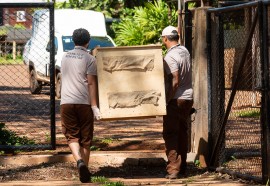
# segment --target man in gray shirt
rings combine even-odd
[[[166,46],[167,50],[166,55],[164,59],[165,77],[166,93],[167,115],[163,117],[163,137],[165,141],[166,153],[168,160],[166,169],[168,174],[167,173],[166,178],[170,179],[174,179],[178,178],[179,174],[184,174],[186,170],[187,163],[186,161],[187,157],[188,145],[188,136],[187,132],[188,126],[188,119],[193,103],[192,74],[190,59],[190,55],[188,51],[185,47],[178,44],[179,36],[176,28],[172,26],[168,26],[163,30],[162,35],[162,43]]]
[[[88,164],[90,155],[90,147],[93,137],[93,128],[94,117],[98,120],[102,117],[97,106],[98,97],[97,99],[97,74],[96,59],[86,51],[90,41],[90,33],[86,30],[81,28],[74,30],[72,38],[76,47],[64,55],[61,62],[62,83],[61,92],[61,115],[62,131],[66,138],[75,160],[76,160],[81,182],[85,183],[90,181],[90,177],[91,175],[88,168]]]

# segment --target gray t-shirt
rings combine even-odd
[[[168,50],[166,55],[164,59],[167,64],[165,67],[166,74],[168,75],[174,72],[178,71],[179,75],[179,86],[173,98],[174,99],[180,99],[191,100],[193,99],[192,78],[192,72],[190,60],[190,55],[188,51],[184,46],[176,45],[175,45]]]
[[[87,75],[97,75],[96,59],[87,52],[86,48],[79,46],[75,46],[75,48],[63,55],[61,63],[62,82],[61,93],[61,104],[85,104],[90,105],[90,98],[88,88],[88,84]]]

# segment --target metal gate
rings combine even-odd
[[[13,152],[16,150],[36,150],[55,149],[55,107],[54,52],[54,45],[52,41],[54,41],[54,3],[49,1],[45,3],[0,3],[0,33],[0,124],[0,153],[7,152]],[[42,17],[48,20],[47,26],[41,29],[44,33],[35,34],[35,39],[44,40],[48,41],[51,50],[47,50],[48,63],[47,68],[48,72],[47,76],[49,81],[47,84],[43,83],[42,88],[38,87],[40,91],[30,91],[30,87],[36,84],[41,85],[41,81],[37,81],[36,77],[39,73],[38,69],[44,65],[37,62],[44,60],[42,54],[43,53],[41,45],[33,46],[32,36],[35,32],[33,22],[36,18],[33,14],[37,9],[41,9],[48,14],[43,14],[42,16],[48,15],[49,18]],[[32,82],[31,86],[29,82]]]
[[[209,112],[210,134],[209,138],[210,146],[210,165],[216,167],[220,171],[244,178],[266,183],[270,176],[270,134],[269,130],[270,126],[269,113],[269,60],[269,20],[270,12],[269,1],[257,2],[253,2],[221,8],[208,9],[207,20],[208,72],[208,79],[210,83],[209,98]]]

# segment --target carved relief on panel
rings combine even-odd
[[[154,55],[150,55],[146,56],[118,56],[104,57],[102,58],[103,64],[103,70],[110,72],[116,71],[120,71],[124,70],[129,71],[152,71],[154,67]]]
[[[140,91],[126,92],[122,92],[108,93],[108,97],[109,107],[112,108],[128,108],[135,107],[139,106],[143,104],[152,104],[156,106],[158,106],[158,102],[160,97],[161,97],[161,93],[157,91],[153,90],[148,90],[150,91]]]

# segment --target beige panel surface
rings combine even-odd
[[[98,48],[96,56],[97,60],[98,81],[99,93],[99,105],[103,120],[104,119],[121,119],[165,115],[166,113],[163,64],[162,50],[160,45],[154,46],[119,47]]]

